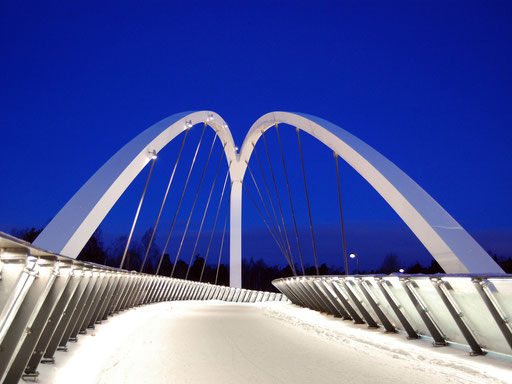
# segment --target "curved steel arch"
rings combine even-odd
[[[206,122],[216,131],[225,145],[224,149],[228,163],[231,163],[230,176],[232,181],[230,231],[230,286],[241,287],[241,248],[242,182],[254,146],[263,132],[278,123],[285,123],[296,127],[312,135],[334,151],[345,160],[373,186],[403,220],[447,273],[503,273],[503,271],[466,231],[430,196],[408,176],[390,161],[364,142],[336,125],[317,117],[299,113],[277,112],[268,113],[256,121],[250,129],[238,155],[232,136],[223,119],[212,111],[200,111],[175,114],[155,124],[141,133],[122,148],[93,175],[68,202],[47,226],[34,242],[35,246],[75,258],[120,196],[149,161],[148,152],[154,151],[158,152],[191,124]]]
[[[242,146],[237,169],[234,173],[234,181],[243,179],[245,169],[254,148],[262,133],[277,123],[283,123],[294,126],[308,133],[333,150],[357,171],[386,201],[402,219],[447,273],[505,273],[500,267],[464,229],[428,194],[406,174],[388,159],[364,142],[336,125],[318,117],[300,113],[278,112],[271,112],[258,119],[253,125],[247,135]]]
[[[148,153],[154,151],[158,152],[182,132],[191,124],[206,123],[217,132],[221,141],[225,144],[224,149],[228,163],[238,160],[233,139],[227,125],[219,115],[211,111],[199,111],[197,112],[185,112],[172,115],[151,126],[133,139],[108,160],[75,194],[44,229],[34,242],[34,245],[69,257],[76,258],[89,239],[122,194],[150,160]]]

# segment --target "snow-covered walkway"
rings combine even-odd
[[[380,330],[372,330],[286,303],[243,304],[219,302],[187,302],[157,303],[118,315],[99,326],[97,330],[80,337],[78,343],[69,343],[69,352],[56,352],[56,365],[43,365],[39,367],[40,383],[295,383],[474,383],[512,382],[512,362],[486,356],[470,357],[466,352],[451,348],[434,348],[425,340],[407,341],[403,335],[385,334]]]

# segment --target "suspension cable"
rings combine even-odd
[[[253,147],[253,153],[255,154],[257,161],[261,174],[264,184],[268,198],[269,198],[270,204],[274,217],[278,230],[280,238],[282,242],[284,248],[287,248],[285,240],[283,236],[279,222],[270,193],[269,189],[264,173],[262,165],[255,147],[254,143],[252,143]],[[291,257],[291,251],[288,246],[288,247],[287,251],[289,252],[290,259]]]
[[[153,157],[149,172],[146,181],[141,198],[138,205],[134,219],[132,225],[127,241],[125,248],[119,268],[122,269],[124,264],[125,260],[129,247],[138,218],[142,205],[146,192],[152,171],[155,163],[156,157]]]
[[[224,156],[224,150],[226,145],[224,145],[223,149],[219,158],[219,161],[216,170],[214,178],[207,201],[200,225],[196,239],[193,250],[187,270],[185,278],[187,281],[190,270],[192,264],[192,260],[196,250],[202,229],[205,219],[207,213],[214,188],[222,160]]]
[[[227,170],[224,183],[219,201],[218,207],[217,209],[213,227],[210,237],[209,242],[205,256],[205,257],[201,272],[199,281],[201,283],[204,272],[207,261],[215,230],[223,198],[229,174],[230,168],[231,163],[230,163]]]
[[[336,165],[337,177],[338,193],[338,197],[340,213],[341,224],[342,240],[343,250],[345,269],[345,274],[348,275],[349,273],[348,268],[348,264],[347,251],[345,234],[344,225],[343,213],[342,204],[341,194],[340,177],[340,173],[338,161],[338,155],[335,151],[334,154]]]
[[[266,213],[272,226],[272,228],[275,233],[277,239],[280,240],[276,227],[265,202],[261,193],[258,185],[251,169],[248,162],[246,160],[247,170],[248,170],[254,185],[256,188],[258,194],[262,203]],[[286,245],[283,243],[282,245],[283,249],[286,249]]]
[[[163,199],[156,221],[155,225],[152,232],[150,240],[147,246],[144,258],[142,265],[140,269],[140,273],[142,273],[152,244],[162,213],[171,185],[180,159],[181,155],[189,129],[187,128],[185,132],[177,158],[165,192]]]
[[[266,152],[267,159],[269,164],[269,169],[270,169],[273,182],[274,189],[276,194],[276,198],[278,203],[278,207],[280,212],[281,219],[283,226],[283,230],[285,237],[287,246],[289,251],[290,259],[294,269],[295,269],[294,262],[292,255],[291,248],[286,228],[283,213],[282,206],[280,201],[276,183],[275,176],[273,170],[268,148],[264,132],[262,130],[262,136]],[[303,273],[304,275],[304,268]],[[300,247],[299,250],[300,253]]]
[[[288,179],[283,151],[277,122],[275,124],[276,131],[279,144],[284,173],[287,187],[288,195],[290,203],[291,210],[294,226],[297,244],[299,252],[299,256],[302,270],[305,276],[305,271],[304,269],[302,253],[295,216],[294,212],[293,205],[290,188]]]
[[[181,252],[182,248],[188,229],[190,222],[197,200],[200,190],[211,156],[214,145],[218,136],[217,131],[212,142],[210,150],[203,170],[198,186],[195,197],[193,203],[186,225],[185,229],[183,233],[179,248],[175,258],[175,262],[174,262],[170,277],[172,277],[174,273],[177,261]]]
[[[220,249],[219,254],[218,263],[216,271],[216,275],[214,284],[216,285],[217,284],[221,258],[223,247],[225,237],[227,222],[228,216],[230,209],[231,193],[230,193],[227,206],[225,219],[224,224],[223,232]],[[232,187],[232,183],[231,182],[230,188],[230,192],[231,192]]]
[[[203,129],[198,143],[196,149],[189,171],[186,181],[184,185],[180,199],[172,221],[171,227],[167,237],[165,245],[163,249],[162,254],[160,258],[156,273],[158,275],[163,259],[166,250],[171,236],[180,207],[191,175],[197,156],[199,149],[201,145],[204,134],[207,124],[208,123],[204,123]]]
[[[251,200],[260,216],[265,224],[271,235],[274,240],[283,254],[285,258],[290,266],[293,273],[296,277],[296,271],[294,267],[290,261],[286,253],[277,239],[268,224],[256,203],[245,184],[242,179],[242,185],[243,187],[246,191]]]
[[[299,149],[301,161],[303,177],[307,204],[309,220],[311,236],[312,238],[312,244],[314,256],[315,266],[317,274],[318,276],[319,274],[316,246],[313,227],[311,212],[309,197],[307,186],[305,170],[303,156],[301,143],[300,136],[300,132],[299,128],[296,128]]]

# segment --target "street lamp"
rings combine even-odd
[[[356,258],[357,274],[359,274],[359,259],[358,254],[352,253],[351,253],[349,257],[352,259]]]
[[[400,268],[399,271],[400,273],[404,273],[405,272],[403,268]]]

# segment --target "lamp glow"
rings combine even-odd
[[[359,258],[358,254],[354,253],[352,253],[348,256],[352,259],[356,259],[357,274],[358,273],[359,275]]]

